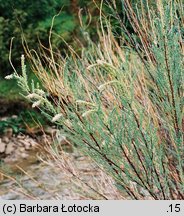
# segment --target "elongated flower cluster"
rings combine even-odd
[[[53,123],[58,121],[59,120],[60,120],[63,115],[62,113],[58,113],[60,114],[56,114],[52,119],[51,122],[53,122]]]

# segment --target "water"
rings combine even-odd
[[[68,157],[66,161],[63,161],[60,157],[55,161],[44,158],[45,162],[39,161],[37,155],[39,150],[29,151],[29,157],[25,159],[21,159],[15,163],[13,162],[8,164],[10,176],[9,178],[5,178],[0,181],[0,199],[10,200],[25,199],[60,199],[64,200],[69,199],[104,199],[100,195],[89,189],[86,183],[95,188],[95,190],[99,192],[99,191],[110,199],[122,199],[122,197],[119,193],[115,188],[111,179],[104,174],[89,158],[85,156],[81,156],[78,152],[70,153],[64,153],[64,157]],[[71,173],[66,170],[71,168],[75,171],[76,177],[71,174]],[[67,161],[67,162],[71,163],[64,169],[61,165]],[[77,179],[81,177],[81,180]]]

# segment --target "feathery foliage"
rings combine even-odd
[[[70,47],[70,54],[65,58],[54,52],[50,43],[50,51],[43,49],[40,55],[25,48],[33,70],[42,82],[45,90],[41,90],[34,85],[28,87],[24,63],[22,59],[22,76],[15,73],[11,76],[17,79],[18,83],[25,91],[25,96],[33,102],[33,106],[38,106],[45,115],[53,122],[63,127],[69,140],[89,155],[110,175],[115,179],[118,188],[126,193],[132,199],[184,199],[184,84],[183,56],[184,52],[183,33],[184,29],[183,4],[180,0],[157,0],[153,8],[147,0],[141,2],[141,10],[134,10],[129,0],[122,1],[128,18],[135,33],[131,35],[121,19],[117,18],[124,33],[118,42],[113,35],[112,27],[105,18],[106,25],[104,29],[101,13],[101,30],[98,34],[99,42],[93,43],[88,36],[88,45],[82,48],[82,52],[80,56]],[[112,10],[117,10],[112,2]]]

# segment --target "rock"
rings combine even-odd
[[[17,139],[24,139],[26,136],[23,134],[18,134],[17,137]]]
[[[15,147],[14,143],[10,142],[7,146],[5,152],[7,155],[12,153],[15,149]]]
[[[5,137],[2,138],[2,141],[7,144],[10,142],[9,138],[5,136]]]
[[[29,144],[31,143],[27,142],[25,144],[25,150],[29,150],[31,145]]]
[[[24,159],[28,158],[29,155],[28,154],[24,152],[24,153],[21,154],[21,157]]]
[[[20,145],[18,141],[13,139],[13,140],[10,141],[13,143],[14,143],[16,149],[21,147],[20,146]]]
[[[0,153],[1,153],[5,152],[6,144],[3,142],[2,141],[0,137]]]
[[[21,146],[25,147],[27,144],[28,143],[27,140],[23,139],[25,140],[18,139],[20,140],[18,140],[19,146]],[[29,143],[29,145],[30,145],[30,144]]]
[[[25,148],[24,147],[20,147],[19,150],[21,152],[25,152]]]

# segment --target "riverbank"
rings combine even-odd
[[[8,128],[4,134],[0,136],[0,158],[1,162],[0,169],[0,199],[7,199],[5,200],[14,199],[123,199],[122,195],[115,189],[113,180],[105,174],[89,157],[79,153],[66,139],[64,135],[59,131],[56,128],[48,127],[45,131],[34,136],[31,136],[27,134],[20,133],[15,135],[12,129]]]

